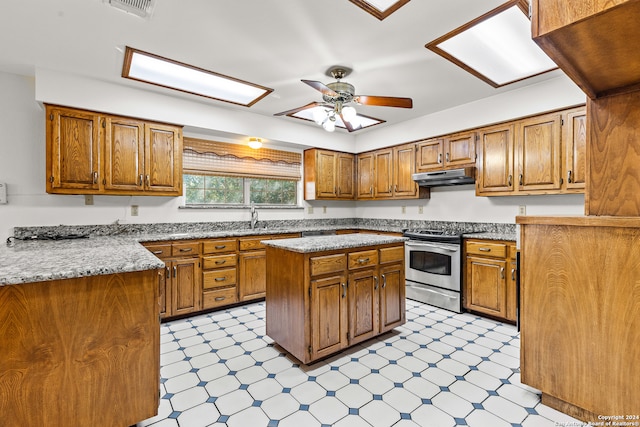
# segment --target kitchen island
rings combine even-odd
[[[334,236],[321,236],[265,241],[267,257],[266,298],[266,334],[292,355],[305,364],[319,360],[358,343],[386,332],[405,323],[404,242],[406,238],[402,237],[367,234],[349,234]]]

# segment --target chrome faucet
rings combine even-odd
[[[258,213],[253,204],[252,202],[251,204],[251,211],[250,209],[251,217],[250,228],[254,230],[257,226],[258,220]]]

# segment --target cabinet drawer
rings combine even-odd
[[[369,250],[367,251],[353,252],[348,255],[348,266],[350,270],[370,266],[374,266],[378,264],[378,250]]]
[[[347,259],[346,254],[337,254],[333,255],[329,255],[310,258],[310,265],[311,275],[314,276],[328,273],[341,272],[345,271],[347,266]]]
[[[383,248],[379,250],[380,254],[380,264],[395,262],[401,262],[404,258],[405,253],[404,252],[404,246],[397,246],[399,247]]]
[[[203,242],[202,251],[203,254],[209,254],[229,252],[235,252],[237,248],[237,239],[230,239],[228,240],[211,240]]]
[[[235,286],[234,287],[204,291],[203,294],[203,308],[207,309],[231,304],[238,302],[237,295],[237,290]]]
[[[212,270],[203,272],[203,289],[208,289],[231,286],[236,284],[236,280],[237,270],[234,268],[224,269]]]
[[[171,256],[171,244],[144,244],[145,247],[152,253],[159,258],[163,259]]]
[[[172,243],[171,248],[172,246],[172,256],[176,257],[177,256],[198,255],[200,252],[200,242],[194,241],[195,242]]]
[[[261,243],[261,241],[266,240],[270,240],[273,236],[266,235],[262,236],[253,238],[243,238],[239,239],[239,247],[240,251],[253,250],[258,249],[262,249],[266,246]]]
[[[224,268],[235,267],[237,264],[237,256],[234,252],[234,254],[230,254],[213,256],[207,256],[203,257],[203,269],[207,270],[212,269]]]
[[[500,243],[480,242],[472,241],[468,241],[466,244],[466,251],[468,255],[472,254],[486,256],[501,258],[506,258],[506,253],[507,245]]]

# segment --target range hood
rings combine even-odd
[[[464,168],[441,171],[418,173],[412,175],[412,179],[417,182],[419,186],[426,187],[448,186],[457,185],[471,184],[475,183],[475,167],[470,167],[468,168]]]

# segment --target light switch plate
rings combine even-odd
[[[6,183],[0,183],[0,204],[6,204],[8,203],[7,196],[7,187]]]

